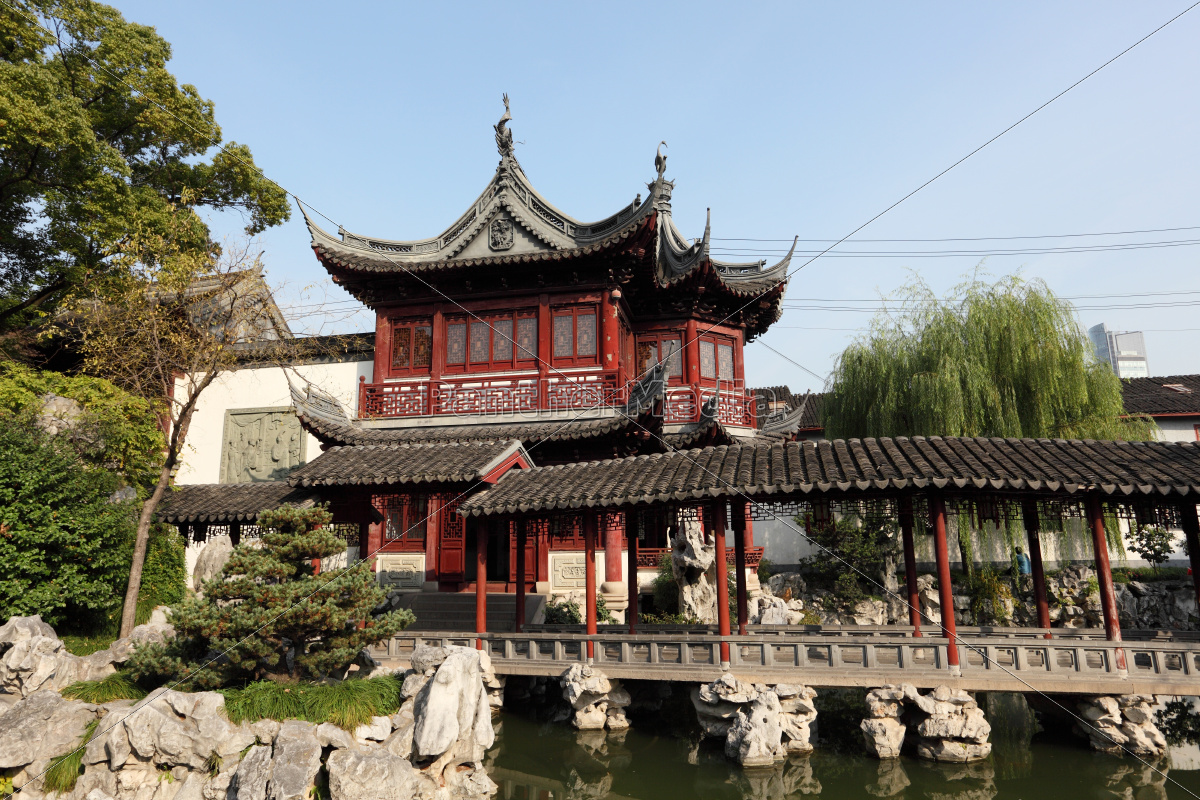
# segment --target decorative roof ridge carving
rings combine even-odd
[[[807,392],[797,407],[778,414],[772,415],[766,419],[759,430],[758,435],[768,437],[793,435],[800,429],[802,420],[811,396],[811,392]]]

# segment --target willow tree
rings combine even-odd
[[[1009,276],[993,284],[975,278],[956,287],[945,297],[939,297],[918,277],[884,301],[884,310],[872,321],[869,331],[841,354],[826,388],[822,411],[826,435],[832,438],[932,435],[1073,438],[1144,440],[1152,438],[1156,426],[1147,416],[1125,415],[1120,381],[1107,364],[1099,362],[1071,304],[1060,299],[1041,281]]]

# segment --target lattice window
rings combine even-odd
[[[360,547],[360,526],[356,523],[331,523],[325,527],[340,539],[346,543],[347,547]]]
[[[597,362],[598,345],[597,336],[597,308],[589,305],[576,307],[555,309],[553,319],[553,350],[555,366],[591,365]]]
[[[447,326],[447,357],[446,364],[448,372],[507,370],[532,366],[537,356],[537,319],[533,310],[519,310],[499,316],[490,314],[480,320],[476,318],[451,320]],[[516,332],[516,347],[514,347],[514,328]]]
[[[376,507],[384,517],[383,528],[383,544],[391,549],[420,551],[424,549],[428,526],[428,496],[421,494],[396,494],[377,498],[375,502]]]
[[[408,320],[394,323],[392,331],[392,373],[411,373],[428,372],[432,358],[432,328],[428,320]]]
[[[466,360],[466,322],[461,322],[447,324],[447,337],[446,360],[447,365],[464,365]]]
[[[645,374],[656,363],[666,363],[666,377],[677,384],[682,377],[682,339],[676,334],[639,335],[637,342],[637,368],[639,377]]]

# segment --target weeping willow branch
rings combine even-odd
[[[869,332],[845,350],[838,359],[823,404],[825,432],[831,438],[932,435],[1074,438],[1145,440],[1153,438],[1156,427],[1149,417],[1124,413],[1120,381],[1108,365],[1098,361],[1070,303],[1058,299],[1042,281],[1010,276],[991,284],[973,277],[941,299],[918,277],[885,301],[885,310],[873,320]]]

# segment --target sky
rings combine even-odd
[[[226,139],[249,145],[263,172],[325,216],[321,225],[387,239],[435,237],[465,210],[491,178],[498,159],[492,129],[510,95],[517,157],[537,189],[564,212],[584,221],[601,219],[630,202],[654,176],[654,148],[665,139],[675,219],[685,235],[699,237],[711,207],[715,245],[735,260],[774,259],[786,239],[837,241],[1187,7],[1187,2],[925,3],[339,3],[116,0],[125,18],[155,27],[173,46],[172,72],[213,102]],[[1145,331],[1151,375],[1200,373],[1200,8],[1187,14],[859,232],[837,251],[874,254],[794,260],[783,318],[760,340],[784,355],[751,343],[746,350],[747,383],[819,391],[842,350],[867,326],[880,298],[918,275],[941,293],[975,271],[1038,278],[1078,306],[1081,325]],[[301,216],[259,237],[270,280],[298,332],[372,331],[374,318],[331,283],[313,255]],[[236,237],[245,223],[234,213],[211,218],[216,235]],[[983,256],[979,251],[1075,249]]]

